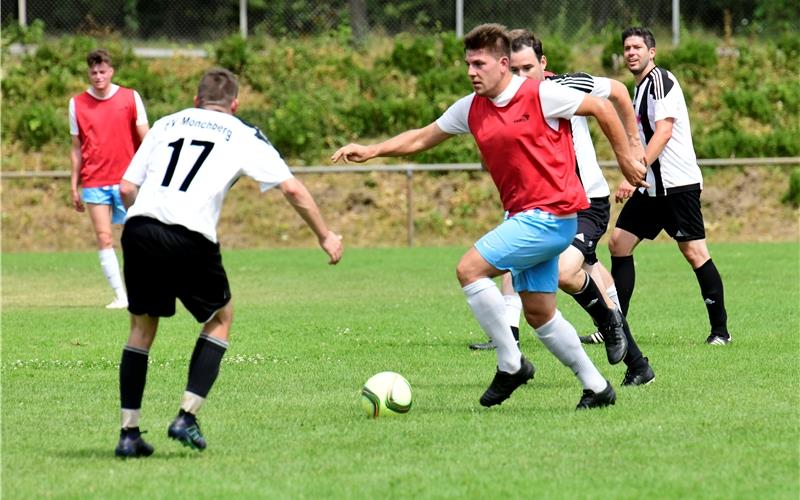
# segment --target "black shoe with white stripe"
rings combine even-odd
[[[586,344],[602,344],[604,341],[603,335],[599,330],[589,335],[583,336],[579,336],[581,343]]]
[[[717,345],[721,346],[728,345],[732,342],[732,338],[730,335],[724,336],[716,334],[712,334],[706,339],[705,343],[711,345]]]

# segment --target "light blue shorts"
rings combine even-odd
[[[577,217],[559,217],[537,209],[517,214],[506,220],[475,243],[475,247],[485,260],[498,269],[512,272],[514,288],[516,292],[556,292],[558,288],[558,257],[571,243],[577,231]]]
[[[82,188],[83,203],[106,205],[111,205],[112,211],[112,224],[123,224],[125,220],[126,211],[122,201],[119,189],[119,185],[106,186],[89,188]]]

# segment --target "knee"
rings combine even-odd
[[[689,246],[685,248],[682,248],[682,253],[694,270],[701,266],[710,259],[710,255],[705,246]]]
[[[97,240],[98,249],[107,249],[113,247],[113,239],[111,233],[107,232],[98,232],[96,236]]]
[[[456,275],[458,280],[462,287],[478,279],[474,266],[471,266],[466,259],[462,259],[458,264],[456,268]]]
[[[624,256],[625,254],[623,251],[621,241],[620,243],[620,238],[612,234],[608,242],[609,253],[613,256]]]
[[[585,282],[585,272],[581,269],[567,269],[559,268],[558,283],[558,287],[565,292],[570,293],[576,293],[582,288]]]

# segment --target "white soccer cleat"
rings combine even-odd
[[[110,303],[105,306],[106,309],[125,309],[128,307],[128,303],[127,298],[121,298],[117,297]]]

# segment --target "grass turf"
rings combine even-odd
[[[200,421],[210,448],[198,454],[165,437],[185,383],[188,359],[199,328],[182,307],[174,318],[164,319],[151,355],[141,423],[157,452],[148,459],[122,461],[112,457],[118,430],[118,359],[127,334],[128,314],[101,308],[111,298],[93,253],[2,255],[2,495],[8,498],[41,497],[301,497],[736,498],[797,498],[800,493],[799,277],[797,244],[719,244],[711,249],[724,280],[733,344],[724,348],[706,347],[707,318],[694,275],[673,244],[654,243],[637,248],[637,288],[628,317],[641,348],[650,359],[658,378],[650,387],[620,388],[624,365],[609,367],[601,346],[587,346],[587,351],[618,390],[616,407],[575,413],[581,387],[524,327],[522,349],[537,367],[536,378],[501,406],[486,410],[476,402],[493,375],[495,355],[467,350],[467,343],[485,339],[459,291],[453,270],[463,248],[349,249],[341,265],[330,268],[319,250],[233,251],[224,253],[237,311],[229,350]],[[369,376],[384,369],[403,373],[413,386],[414,404],[408,416],[373,420],[363,417],[358,389]],[[559,307],[582,334],[592,330],[589,318],[563,293]]]

